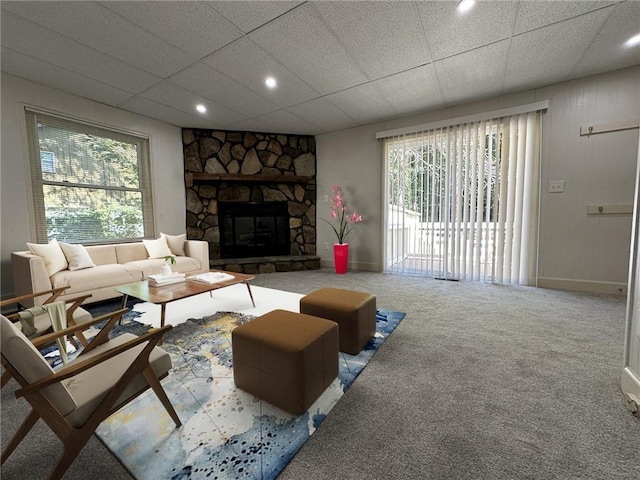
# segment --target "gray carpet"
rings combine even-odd
[[[395,275],[353,272],[340,276],[324,270],[260,275],[252,284],[305,294],[324,285],[375,292],[379,306],[407,312],[407,316],[374,357],[360,377],[279,477],[283,480],[296,479],[631,479],[640,478],[640,420],[628,412],[619,387],[623,349],[625,301],[622,297],[584,294],[470,282],[450,282]],[[43,478],[61,450],[58,441],[41,421],[1,469],[2,478]],[[129,478],[126,472],[97,439],[93,438],[64,478],[75,479]],[[24,402],[13,398],[14,381],[2,390],[2,447],[25,413]]]

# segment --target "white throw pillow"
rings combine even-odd
[[[186,234],[174,235],[170,235],[161,233],[161,237],[165,238],[170,249],[173,255],[178,256],[186,256],[185,250],[184,248],[186,240]]]
[[[59,244],[67,260],[71,271],[88,268],[95,267],[95,265],[85,247],[79,244],[71,244],[60,242]]]
[[[154,240],[148,240],[142,239],[143,243],[148,253],[148,258],[163,258],[167,256],[173,255],[171,251],[168,246],[166,238],[162,237]]]
[[[43,258],[48,275],[50,276],[60,271],[67,269],[68,263],[66,258],[57,240],[53,239],[49,244],[39,244],[27,243],[28,248],[32,254],[39,256]]]

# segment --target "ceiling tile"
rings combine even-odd
[[[319,98],[286,109],[288,111],[309,122],[319,127],[325,132],[349,128],[359,125],[358,123],[343,112],[337,107],[327,100],[323,98]]]
[[[435,68],[444,96],[445,102],[449,105],[501,94],[502,86],[510,40],[505,40],[435,62]]]
[[[456,12],[456,2],[429,1],[431,2],[417,2],[418,8],[426,34],[433,60],[438,60],[510,37],[517,10],[518,2],[506,1],[479,1],[475,8],[463,15]]]
[[[503,93],[548,84],[566,80],[573,67],[585,51],[590,43],[604,23],[609,15],[609,11],[599,10],[597,11],[513,37],[509,55],[503,89]]]
[[[191,63],[197,58],[184,52],[162,40],[119,15],[94,2],[81,2],[2,2],[2,8],[21,16],[26,16],[32,21],[78,41],[93,48],[160,77],[167,77]]]
[[[298,8],[251,33],[250,38],[290,70],[294,72],[309,85],[321,94],[329,93],[366,82],[367,78],[358,68],[334,36],[308,5],[304,5]]]
[[[393,107],[397,115],[401,116],[415,113],[422,110],[433,109],[443,106],[444,100],[436,72],[433,64],[424,66],[383,78],[371,83],[377,90]]]
[[[431,61],[421,24],[414,2],[395,2],[350,1],[346,2],[318,2],[311,4],[322,17],[352,57],[371,80],[426,64]]]
[[[249,117],[260,115],[271,111],[278,110],[278,106],[237,82],[217,72],[204,63],[200,62],[177,74],[170,79],[172,83],[210,99],[219,104]]]
[[[197,104],[204,104],[207,108],[207,113],[201,116],[221,125],[237,122],[247,117],[239,113],[217,104],[212,100],[167,81],[163,81],[144,92],[141,95],[146,98],[189,114],[194,111]]]
[[[125,1],[1,1],[2,71],[103,103],[137,109],[142,114],[178,125],[217,128],[236,128],[289,133],[318,133],[386,120],[507,93],[542,87],[556,82],[640,64],[640,46],[627,51],[619,45],[640,28],[640,1],[605,1],[479,0],[475,8],[462,17],[455,10],[455,1],[351,1],[347,2],[303,1]],[[193,110],[197,102],[209,106],[209,113],[204,118]],[[267,89],[263,81],[268,74],[278,81],[277,89]]]
[[[1,25],[2,45],[15,51],[59,66],[70,71],[75,72],[106,84],[134,93],[145,89],[158,82],[160,78],[123,62],[78,42],[8,12],[3,12],[1,19]],[[23,35],[28,31],[30,35]]]
[[[224,16],[246,34],[258,27],[276,18],[290,10],[305,2],[289,1],[245,1],[241,2],[235,1],[211,1],[207,3]]]
[[[1,51],[2,71],[41,84],[43,79],[47,79],[44,85],[72,94],[110,105],[115,105],[124,100],[131,97],[130,93],[43,61],[14,51],[3,46]]]
[[[270,127],[266,131],[270,132],[286,134],[292,133],[312,135],[320,133],[323,131],[318,127],[285,110],[281,110],[269,113],[255,118],[258,121]]]
[[[227,46],[203,60],[213,68],[242,84],[278,105],[284,107],[304,102],[316,97],[318,93],[252,42],[248,37],[244,37]],[[268,89],[264,83],[267,76],[273,76],[277,81],[277,89]]]
[[[571,72],[570,79],[640,64],[640,44],[633,47],[625,47],[624,43],[634,35],[640,33],[640,1],[622,3],[616,6],[613,12],[598,35]]]
[[[350,117],[354,119],[361,124],[365,124],[396,117],[394,107],[389,103],[371,83],[365,84],[326,96],[325,98],[345,112]]]
[[[209,119],[202,117],[188,114],[184,112],[139,96],[136,96],[119,104],[118,107],[128,111],[132,112],[163,121],[170,124],[180,127],[189,128],[223,128],[223,124],[217,124]]]
[[[524,1],[518,2],[518,9],[513,33],[515,35],[561,21],[617,3],[612,1],[564,1]]]
[[[205,2],[191,1],[168,1],[156,2],[151,9],[144,2],[136,1],[108,1],[100,3],[105,7],[127,18],[171,44],[186,52],[190,53],[196,58],[200,58],[224,46],[243,35],[241,31]]]

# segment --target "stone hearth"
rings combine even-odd
[[[187,215],[187,238],[208,241],[211,267],[246,273],[262,273],[320,268],[320,261],[316,254],[316,162],[314,137],[307,136],[194,129],[182,129],[183,138]],[[288,256],[221,259],[218,202],[275,202],[287,201],[289,214],[290,252]]]

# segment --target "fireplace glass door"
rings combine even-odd
[[[285,255],[290,255],[290,235],[288,207],[287,202],[220,202],[218,205],[220,218],[221,258],[240,258]]]

